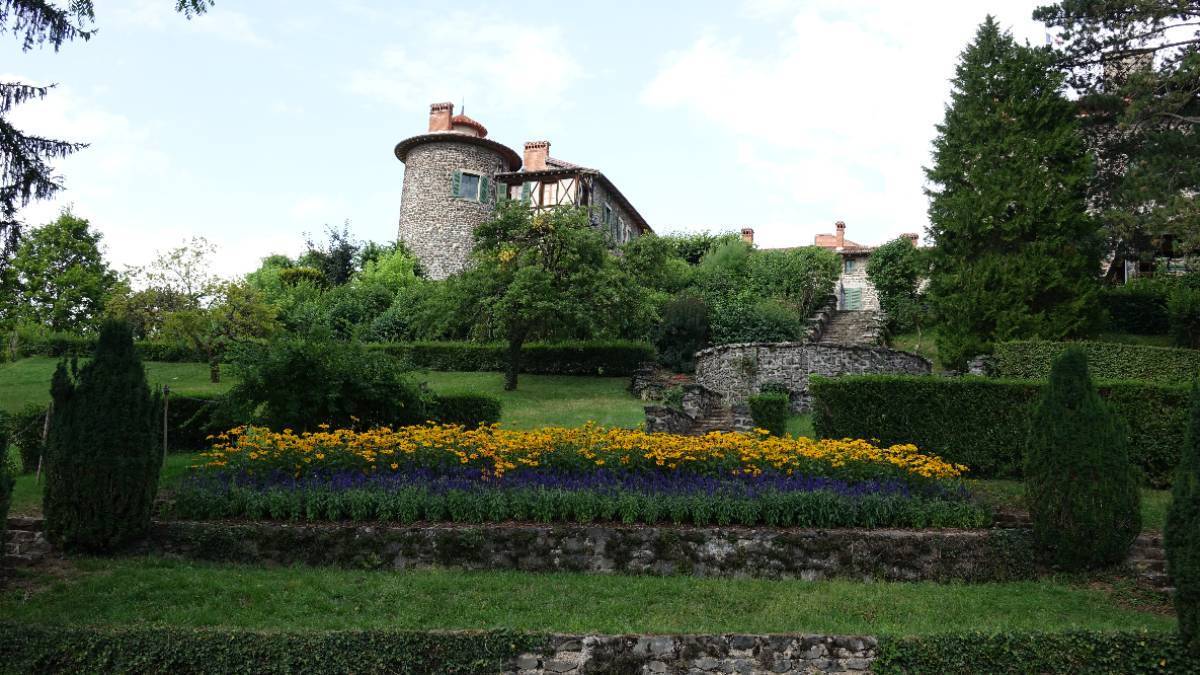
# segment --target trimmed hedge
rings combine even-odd
[[[832,378],[812,376],[808,389],[813,396],[814,428],[820,438],[872,438],[884,445],[912,443],[949,461],[970,466],[972,478],[1018,477],[1032,408],[1044,383],[974,377],[869,375]],[[1130,430],[1130,459],[1151,486],[1169,486],[1183,446],[1188,407],[1188,387],[1134,382],[1098,382],[1100,396],[1124,419]]]
[[[435,395],[432,411],[433,418],[443,424],[461,425],[470,428],[499,423],[502,411],[502,402],[497,398],[491,395],[463,393]]]
[[[362,631],[276,632],[218,629],[193,629],[166,627],[99,629],[0,623],[0,672],[12,673],[136,672],[141,673],[375,673],[500,673],[521,653],[542,651],[549,641],[545,636],[497,630],[474,632]]]
[[[68,333],[52,333],[43,335],[22,334],[18,339],[17,354],[22,357],[35,356],[91,358],[96,346],[96,338],[92,336],[84,336]],[[185,343],[140,340],[135,342],[135,349],[143,361],[175,362],[198,362],[205,361],[205,357],[197,352],[193,347]]]
[[[178,394],[172,393],[169,398],[168,407],[168,451],[173,452],[205,449],[210,445],[207,436],[224,430],[218,422],[221,420],[220,407],[224,397],[219,394]],[[161,416],[158,428],[161,434]]]
[[[626,376],[633,374],[641,363],[654,360],[655,351],[652,345],[643,342],[623,341],[605,342],[528,343],[522,349],[521,372],[531,374]],[[505,371],[507,346],[501,343],[446,342],[378,343],[369,346],[402,359],[417,368],[439,371]]]
[[[1118,332],[1141,334],[1165,335],[1169,332],[1170,326],[1167,306],[1169,293],[1169,287],[1159,284],[1136,282],[1131,284],[1104,288],[1100,296],[1101,304],[1108,314],[1110,330]]]
[[[1089,371],[1095,380],[1134,380],[1167,384],[1186,384],[1200,373],[1200,350],[1083,341],[1075,342],[1018,341],[996,344],[993,363],[996,373],[1000,377],[1023,379],[1044,379],[1049,375],[1051,361],[1071,346],[1082,349],[1087,357]]]
[[[1200,675],[1200,655],[1189,654],[1177,637],[1170,634],[1135,632],[1070,631],[1059,633],[974,633],[881,639],[878,655],[872,669],[877,675],[894,675],[915,673],[964,674],[980,673],[1024,675],[1028,673],[1051,674],[1092,674],[1131,675],[1147,673],[1170,673],[1176,675]]]
[[[747,398],[753,423],[756,428],[765,429],[773,436],[785,436],[787,422],[790,412],[790,400],[788,395],[779,393],[764,393]]]

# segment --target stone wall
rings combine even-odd
[[[907,581],[927,580],[980,582],[1035,577],[1032,545],[1026,530],[823,530],[778,528],[588,525],[489,524],[477,526],[442,524],[399,525],[162,521],[153,523],[149,537],[130,552],[247,564],[336,566],[357,569],[404,569],[446,567],[474,570],[518,570],[534,572],[575,572],[806,579],[844,578]]]
[[[632,217],[608,191],[598,178],[594,183],[594,189],[592,197],[593,208],[591,210],[590,219],[595,227],[613,236],[613,241],[618,245],[628,242],[638,236],[638,231]],[[615,225],[604,224],[602,220],[604,216],[604,208],[606,204],[610,206],[618,221]]]
[[[885,348],[797,342],[779,343],[746,343],[715,346],[696,353],[696,383],[721,394],[729,405],[744,401],[750,395],[757,394],[764,383],[781,383],[790,390],[793,412],[805,412],[810,408],[811,398],[808,392],[808,378],[813,374],[832,376],[851,374],[930,374],[932,367],[931,362],[917,355]]]
[[[430,278],[441,279],[460,271],[466,266],[473,247],[473,232],[476,227],[490,219],[494,212],[494,199],[474,201],[453,197],[451,190],[453,172],[462,170],[480,174],[493,184],[495,174],[504,170],[503,159],[499,153],[478,145],[448,141],[436,141],[413,146],[406,156],[398,236],[422,262]]]
[[[860,672],[868,671],[877,656],[878,642],[875,637],[861,636],[788,635],[755,636],[751,635],[679,636],[661,635],[595,636],[555,635],[541,654],[524,654],[515,659],[512,672],[518,675],[543,675],[599,673],[643,673],[651,675],[673,673],[798,675],[802,674]]]

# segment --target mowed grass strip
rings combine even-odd
[[[49,385],[59,359],[48,357],[29,357],[13,362],[0,364],[0,410],[15,412],[30,404],[46,404],[50,400]],[[170,386],[171,390],[179,395],[217,393],[228,391],[234,380],[223,373],[222,383],[211,383],[207,364],[189,363],[145,362],[148,381],[152,387]]]
[[[147,558],[105,559],[77,559],[65,577],[35,577],[24,580],[41,590],[9,590],[0,595],[0,614],[10,620],[60,625],[222,627],[265,630],[396,629],[426,630],[503,628],[528,631],[622,633],[764,633],[805,632],[855,634],[917,635],[974,630],[990,631],[1023,630],[1054,631],[1073,629],[1171,631],[1176,621],[1170,616],[1124,608],[1107,591],[1053,580],[1001,584],[863,583],[847,581],[818,582],[502,572],[466,572],[442,570],[386,572],[297,567],[272,569]]]

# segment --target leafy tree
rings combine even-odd
[[[53,86],[34,86],[18,82],[0,82],[0,277],[2,277],[21,234],[21,224],[17,218],[18,210],[36,199],[49,199],[63,188],[61,181],[55,176],[50,162],[67,156],[85,147],[83,143],[54,140],[24,133],[12,125],[7,118],[13,107],[29,101],[44,98]],[[95,18],[92,0],[72,0],[68,8],[61,8],[43,0],[0,0],[0,34],[10,32],[19,40],[24,51],[47,44],[57,52],[63,43],[79,39],[88,40],[96,31],[91,25]],[[188,17],[202,13],[212,4],[212,0],[175,0],[176,10]]]
[[[221,372],[220,363],[227,347],[231,344],[255,338],[266,338],[275,333],[278,327],[275,308],[265,303],[259,293],[246,283],[219,282],[205,289],[206,302],[200,308],[170,313],[164,324],[164,334],[171,338],[189,342],[206,357],[210,367],[210,380],[215,383],[220,381]]]
[[[1054,71],[1049,51],[1020,46],[989,15],[962,56],[953,81],[951,100],[934,142],[934,165],[925,171],[930,183],[930,234],[935,242],[929,296],[939,324],[938,349],[944,363],[961,369],[972,355],[989,352],[994,341],[1021,338],[1059,339],[1089,330],[1098,318],[1099,239],[1095,224],[1085,211],[1090,164],[1078,129],[1076,108],[1061,94],[1063,76]]]
[[[1176,588],[1174,599],[1181,637],[1193,653],[1200,653],[1200,384],[1194,381],[1191,394],[1191,411],[1185,445],[1173,484],[1172,497],[1164,533],[1169,572]]]
[[[393,247],[389,247],[369,256],[364,254],[357,280],[363,284],[384,286],[394,292],[419,278],[421,270],[418,260],[400,244]],[[368,242],[363,249],[379,245]]]
[[[915,329],[918,333],[918,349],[920,341],[919,335],[925,316],[921,288],[923,280],[929,276],[928,257],[906,237],[901,237],[876,248],[872,253],[868,263],[867,274],[878,294],[880,305],[887,318],[889,326],[893,331],[902,332]]]
[[[1068,570],[1095,568],[1121,562],[1141,528],[1139,486],[1128,457],[1128,431],[1122,419],[1101,400],[1088,375],[1085,352],[1071,347],[1054,361],[1048,383],[1033,413],[1024,469],[1027,500],[1033,522],[1034,538],[1051,563]]]
[[[522,345],[531,337],[573,331],[596,336],[618,321],[623,311],[618,267],[606,244],[603,234],[591,226],[586,209],[564,208],[536,211],[514,200],[499,206],[494,219],[478,227],[475,233],[476,250],[474,266],[464,274],[470,315],[477,316],[476,329],[501,336],[508,344],[504,389],[512,390],[517,387]]]
[[[299,260],[300,265],[316,268],[322,272],[329,286],[338,286],[349,282],[356,273],[361,244],[354,240],[349,228],[349,221],[346,221],[340,230],[326,225],[328,241],[324,243],[318,243],[310,235],[306,240],[306,251]]]
[[[840,274],[841,260],[837,253],[818,247],[799,247],[779,250],[756,250],[751,252],[747,259],[749,286],[761,296],[772,297],[793,307],[799,318],[806,318],[816,311],[823,301],[832,291]]]
[[[381,351],[372,350],[357,342],[334,341],[327,336],[287,337],[268,343],[241,343],[232,350],[232,365],[240,378],[228,394],[228,404],[235,419],[254,421],[274,429],[316,430],[319,424],[328,424],[336,428],[367,428],[421,424],[429,417],[431,401],[410,378],[400,362]]]
[[[142,535],[147,530],[161,466],[161,455],[156,442],[157,402],[149,390],[143,366],[135,350],[129,327],[115,320],[103,323],[93,359],[81,368],[60,363],[52,380],[53,413],[47,445],[44,509],[47,535],[55,544],[71,550],[107,551]]]
[[[692,270],[685,258],[679,255],[677,243],[671,239],[650,234],[637,237],[623,245],[621,249],[620,265],[625,274],[639,286],[664,294],[668,297],[683,290],[691,280]]]
[[[22,320],[39,324],[56,331],[83,331],[92,328],[102,313],[106,296],[117,282],[116,276],[104,261],[100,246],[103,235],[91,229],[88,221],[65,210],[56,220],[29,233],[18,248],[12,262],[12,273],[9,278],[15,285],[8,311]]]
[[[1200,62],[1200,4],[1193,1],[1167,0],[1067,0],[1038,8],[1033,16],[1059,32],[1059,63],[1069,74],[1069,84],[1080,96],[1089,144],[1098,157],[1099,170],[1091,187],[1090,204],[1099,211],[1111,240],[1121,252],[1134,257],[1152,255],[1165,240],[1174,237],[1190,248],[1200,245],[1200,205],[1195,198],[1200,189]]]
[[[682,295],[665,305],[662,321],[655,336],[655,342],[659,355],[659,360],[667,367],[678,372],[692,372],[694,368],[694,353],[708,345],[710,329],[710,320],[708,307],[702,299],[687,295]]]
[[[695,232],[691,233],[669,233],[660,237],[665,242],[672,247],[675,257],[682,259],[690,265],[697,265],[711,251],[723,245],[742,241],[740,234],[731,232],[716,234],[708,232]]]
[[[159,289],[172,296],[181,298],[190,306],[199,306],[207,290],[220,282],[219,277],[212,273],[217,248],[204,237],[193,237],[179,246],[157,254],[155,258],[147,267],[135,269],[131,275],[140,279],[149,287]]]

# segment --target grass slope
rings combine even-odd
[[[49,357],[30,357],[13,362],[0,364],[0,410],[17,411],[31,403],[45,404],[49,401],[49,383],[59,360]],[[223,382],[218,384],[209,383],[208,365],[196,363],[179,363],[145,362],[148,382],[155,387],[169,385],[173,391],[182,395],[226,391],[231,385],[231,379],[223,376]]]
[[[848,581],[817,582],[501,572],[420,571],[378,572],[302,567],[271,569],[155,559],[85,559],[76,559],[65,577],[37,576],[21,586],[43,586],[39,591],[13,590],[0,594],[0,614],[11,620],[62,625],[158,625],[303,630],[363,628],[412,629],[471,629],[502,628],[533,631],[627,633],[768,633],[795,632],[912,635],[971,630],[998,631],[1012,630],[1121,629],[1174,630],[1173,617],[1126,608],[1110,591],[1053,580],[1001,584],[863,583]]]

